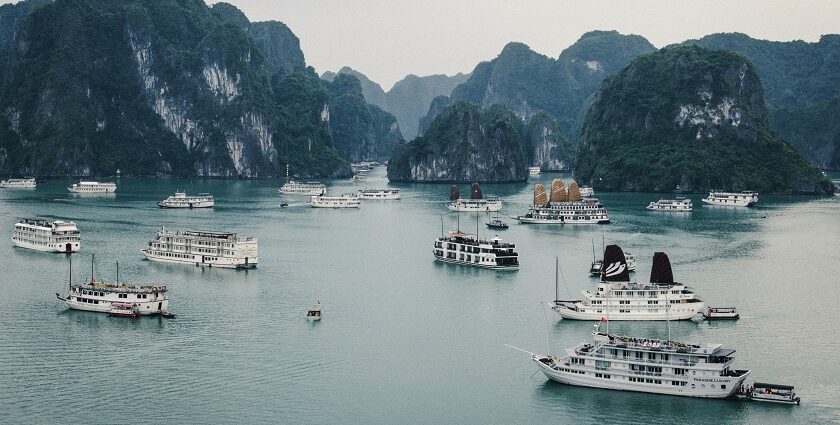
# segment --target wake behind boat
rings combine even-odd
[[[533,203],[526,214],[517,217],[518,222],[526,224],[593,224],[610,223],[607,211],[599,201],[593,198],[583,199],[576,181],[572,181],[567,191],[562,180],[553,179],[550,198],[546,193],[544,186],[540,184],[535,185]]]
[[[182,192],[176,192],[174,196],[170,196],[164,200],[157,203],[160,208],[168,208],[172,209],[183,208],[212,208],[214,205],[214,200],[213,196],[205,193],[189,196]]]

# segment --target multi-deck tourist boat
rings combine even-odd
[[[51,222],[40,219],[23,219],[15,225],[12,240],[15,246],[28,249],[48,252],[71,253],[76,252],[80,250],[80,233],[74,222],[67,222],[59,220]]]
[[[758,193],[753,191],[737,192],[723,192],[711,191],[707,198],[703,198],[702,202],[709,205],[732,206],[747,207],[755,205],[758,201]]]
[[[800,404],[800,399],[794,391],[794,387],[789,385],[762,383],[757,382],[750,386],[741,386],[736,393],[736,397],[743,400],[767,402],[792,405],[796,405]]]
[[[397,200],[401,199],[400,190],[398,189],[364,189],[358,191],[359,197],[364,200]]]
[[[155,239],[150,241],[147,248],[140,250],[148,260],[173,263],[193,264],[200,266],[245,269],[256,268],[258,260],[258,244],[257,239],[249,237],[238,237],[236,233],[198,231],[176,231],[168,230],[163,227],[157,232]]]
[[[613,335],[596,329],[592,334],[592,342],[578,344],[567,350],[565,356],[556,356],[531,353],[531,358],[548,379],[565,384],[606,389],[705,398],[727,398],[735,393],[751,371],[734,369],[734,349],[726,348],[719,344],[699,345],[669,340],[637,338]]]
[[[73,193],[114,193],[117,188],[115,183],[111,182],[82,181],[78,184],[74,184],[66,189]]]
[[[31,189],[36,188],[37,184],[35,178],[18,178],[16,179],[12,179],[0,181],[0,188],[23,189]]]
[[[581,197],[586,198],[590,198],[594,197],[594,190],[592,187],[586,186],[580,186],[579,189]]]
[[[666,199],[661,199],[655,202],[651,202],[645,209],[659,211],[682,212],[690,212],[693,208],[692,201],[689,199],[678,197],[672,200]]]
[[[576,320],[690,320],[703,311],[705,304],[686,285],[674,282],[669,259],[665,253],[657,252],[654,256],[650,282],[646,284],[631,282],[624,254],[618,245],[610,245],[605,248],[603,263],[606,265],[601,269],[602,281],[597,284],[595,292],[582,290],[583,300],[562,300],[556,299],[552,308],[561,318]]]
[[[137,317],[141,315],[165,315],[169,316],[168,309],[169,300],[165,295],[167,288],[163,285],[133,286],[120,283],[118,277],[116,283],[107,283],[94,277],[93,272],[93,267],[91,267],[91,278],[87,283],[79,284],[72,284],[72,264],[71,266],[71,276],[68,295],[64,296],[56,292],[56,297],[71,309],[105,313],[116,316]]]
[[[157,203],[160,208],[210,208],[214,206],[214,199],[212,195],[206,194],[201,194],[188,196],[183,192],[176,192],[174,196],[170,196],[164,200]]]
[[[539,175],[541,172],[541,168],[537,166],[532,166],[534,167],[528,167],[529,175],[534,176]]]
[[[450,203],[446,206],[450,211],[457,212],[496,212],[501,210],[502,206],[502,201],[500,198],[493,196],[484,197],[478,183],[473,183],[471,189],[471,195],[469,199],[461,198],[458,189],[456,185],[452,185],[450,195]]]
[[[289,167],[287,164],[286,173],[286,183],[282,185],[279,191],[281,194],[290,195],[315,196],[320,196],[326,194],[326,187],[324,184],[316,182],[309,182],[303,183],[290,180],[289,175]]]
[[[307,204],[311,207],[316,208],[359,208],[360,202],[360,197],[350,194],[344,194],[337,196],[312,196]]]
[[[540,184],[535,185],[533,204],[529,208],[527,213],[516,218],[520,223],[531,224],[591,224],[610,223],[607,211],[599,201],[593,198],[583,199],[580,193],[577,183],[573,181],[570,185],[567,192],[561,179],[556,179],[552,181],[551,197],[547,195],[544,186]]]
[[[433,252],[435,259],[442,262],[499,270],[516,270],[519,266],[518,255],[515,251],[515,245],[511,243],[506,243],[497,237],[487,240],[480,240],[477,235],[464,233],[457,231],[449,231],[448,235],[439,237],[435,240]]]

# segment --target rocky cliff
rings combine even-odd
[[[599,189],[612,190],[671,191],[678,185],[684,190],[703,191],[713,188],[783,193],[823,193],[831,191],[830,183],[784,140],[767,127],[763,87],[752,64],[740,54],[691,46],[681,46],[661,50],[634,60],[616,76],[605,81],[586,117],[575,169],[576,178]]]
[[[558,124],[551,116],[544,112],[537,112],[529,121],[526,127],[526,136],[531,152],[530,165],[539,167],[544,171],[569,171],[574,161],[575,149],[560,129]]]
[[[500,105],[494,105],[484,110],[476,105],[466,102],[459,102],[444,109],[436,118],[425,135],[417,138],[394,152],[388,166],[388,178],[393,181],[446,182],[502,182],[525,181],[528,176],[528,146],[521,123],[513,113]]]

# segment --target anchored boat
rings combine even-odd
[[[735,192],[731,192],[711,191],[707,198],[703,198],[702,202],[709,205],[728,206],[749,207],[755,205],[758,201],[758,193],[753,191]]]
[[[593,224],[610,223],[607,211],[599,201],[593,198],[583,199],[578,186],[573,180],[567,191],[562,180],[553,179],[550,198],[546,193],[545,188],[542,184],[535,185],[533,202],[527,213],[516,218],[520,223],[531,224]]]
[[[199,231],[172,231],[162,227],[157,233],[155,239],[150,241],[147,248],[140,250],[148,260],[172,263],[192,264],[199,266],[245,269],[254,268],[258,265],[258,243],[256,238],[246,237],[238,237],[236,233]]]
[[[85,181],[81,180],[80,183],[68,187],[68,191],[75,193],[114,193],[116,190],[116,184],[112,182],[107,182]]]
[[[480,186],[477,182],[472,184],[470,198],[466,199],[461,197],[458,190],[457,185],[452,185],[450,193],[450,203],[446,206],[450,211],[457,212],[496,212],[501,210],[502,206],[502,202],[500,198],[493,196],[484,197],[480,188]]]
[[[174,196],[170,196],[164,200],[157,203],[160,208],[210,208],[214,206],[214,198],[212,195],[205,193],[189,196],[184,192],[176,192]]]
[[[18,178],[16,179],[12,179],[0,181],[0,188],[19,189],[32,189],[36,188],[37,184],[35,178]]]
[[[315,305],[309,309],[306,316],[308,321],[320,321],[322,317],[321,305],[319,300],[317,300]]]
[[[682,212],[690,212],[693,208],[692,201],[683,197],[677,197],[675,200],[661,199],[655,202],[651,202],[645,209],[657,211]]]
[[[762,383],[755,382],[752,386],[741,386],[735,397],[744,400],[776,403],[780,404],[799,405],[801,400],[794,391],[794,387],[789,385]]]
[[[80,233],[75,223],[58,220],[51,222],[40,219],[23,219],[15,225],[13,233],[12,241],[15,246],[22,248],[48,252],[69,253],[78,252],[80,249]]]

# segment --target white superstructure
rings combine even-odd
[[[549,197],[542,184],[535,185],[533,202],[526,213],[515,218],[521,223],[528,224],[594,224],[609,223],[610,221],[607,211],[597,198],[582,198],[576,182],[572,181],[567,192],[562,180],[556,179],[552,181],[551,196]]]
[[[312,196],[307,204],[311,207],[316,208],[358,208],[361,202],[359,196],[347,194],[336,196]]]
[[[436,238],[433,251],[434,256],[437,261],[468,266],[500,270],[519,268],[518,255],[515,251],[515,245],[511,243],[506,243],[497,237],[487,240],[478,239],[476,235],[463,233],[459,231],[450,231],[447,236]]]
[[[13,233],[12,240],[15,246],[28,249],[49,252],[71,253],[79,251],[80,247],[80,233],[74,222],[67,222],[59,220],[51,222],[39,219],[23,219],[16,224]]]
[[[257,239],[249,237],[238,237],[236,233],[198,231],[176,231],[168,230],[162,227],[157,233],[155,239],[150,241],[147,248],[141,250],[147,259],[154,261],[189,264],[200,266],[244,269],[257,267],[258,258],[258,246]]]
[[[581,320],[639,321],[644,320],[689,320],[704,312],[705,304],[686,285],[674,282],[668,256],[658,251],[654,256],[654,262],[650,283],[643,284],[630,281],[626,263],[620,248],[616,245],[609,245],[605,251],[604,258],[605,267],[601,269],[602,281],[598,283],[594,291],[585,290],[581,291],[583,298],[578,300],[555,300],[552,308],[562,319]]]
[[[594,197],[594,193],[595,193],[593,188],[588,186],[580,186],[579,189],[580,195],[584,198],[589,198]]]
[[[534,167],[528,167],[529,175],[534,176],[539,175],[541,172],[541,168],[537,166],[532,166]]]
[[[312,182],[302,183],[293,181],[289,181],[279,188],[280,193],[287,195],[294,195],[317,196],[326,194],[326,187],[323,183]]]
[[[364,200],[397,200],[401,199],[400,190],[398,189],[364,189],[358,191],[359,197]]]
[[[698,345],[668,340],[636,338],[614,335],[597,330],[592,333],[592,342],[579,344],[567,350],[564,356],[555,356],[532,353],[531,357],[538,367],[550,380],[571,385],[617,390],[706,398],[725,398],[734,395],[751,371],[734,369],[734,349],[726,348],[719,344]]]
[[[490,196],[490,197],[479,199],[474,199],[460,198],[449,203],[447,207],[450,211],[457,212],[496,212],[501,210],[502,206],[502,200],[497,197]]]
[[[713,205],[747,207],[755,205],[758,201],[758,193],[753,191],[737,192],[719,192],[711,191],[707,198],[703,198],[702,202],[711,205]]]
[[[164,314],[168,313],[169,300],[165,295],[167,289],[165,285],[134,286],[119,283],[115,284],[98,281],[92,276],[88,282],[83,284],[70,284],[66,297],[56,293],[56,297],[67,305],[71,309],[111,314],[122,316],[134,316]]]
[[[81,181],[77,184],[74,184],[67,189],[73,193],[114,193],[116,190],[116,184],[112,182]]]
[[[683,212],[688,212],[692,211],[693,207],[692,201],[689,199],[679,197],[673,200],[665,199],[661,199],[655,202],[651,202],[645,209],[660,211]]]
[[[183,192],[176,192],[174,196],[170,196],[165,200],[158,202],[158,206],[162,208],[210,208],[214,206],[214,196],[205,193],[201,194],[188,196]]]
[[[37,184],[35,178],[21,178],[17,179],[12,179],[0,181],[0,188],[28,189],[36,188]]]

